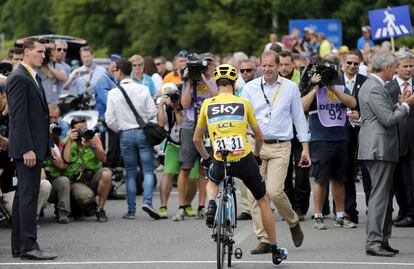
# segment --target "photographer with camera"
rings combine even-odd
[[[181,100],[181,103],[184,109],[184,120],[181,131],[181,137],[180,158],[181,168],[177,183],[179,198],[179,208],[176,214],[173,218],[174,222],[183,220],[185,215],[192,216],[196,215],[191,206],[191,202],[196,194],[197,188],[197,182],[189,181],[190,172],[196,162],[200,157],[192,140],[198,115],[203,101],[207,98],[218,95],[217,87],[212,76],[215,67],[214,62],[214,56],[210,53],[204,53],[198,56],[194,54],[189,56],[189,60],[183,76],[185,83]],[[199,171],[199,204],[198,213],[200,217],[204,216],[204,206],[206,194],[205,187],[207,183],[204,176],[204,171],[200,166]]]
[[[102,163],[107,159],[98,134],[93,130],[87,129],[87,123],[85,118],[74,118],[71,122],[70,127],[71,129],[65,142],[63,149],[63,161],[67,164],[67,168],[62,173],[62,175],[68,177],[71,182],[70,191],[76,205],[82,208],[87,205],[94,202],[96,194],[99,196],[98,205],[96,212],[96,217],[99,222],[104,222],[108,221],[104,208],[105,203],[112,186],[112,171],[107,168],[102,168]]]
[[[45,51],[45,57],[42,66],[39,71],[38,75],[39,74],[43,88],[44,88],[46,99],[49,104],[59,104],[59,96],[63,88],[64,81],[66,81],[67,77],[63,64],[56,63],[55,59],[56,55],[56,45],[54,40],[43,40],[46,50]]]
[[[355,228],[356,224],[351,221],[345,213],[345,193],[344,184],[346,175],[347,163],[347,147],[346,134],[347,108],[354,109],[357,104],[356,100],[345,86],[339,85],[338,78],[341,74],[340,58],[335,55],[329,55],[324,58],[322,63],[311,63],[305,68],[303,76],[304,83],[301,85],[311,85],[311,89],[307,93],[302,99],[304,110],[309,112],[309,127],[311,135],[310,144],[310,152],[313,165],[311,169],[315,178],[313,193],[315,213],[314,228],[319,230],[323,230],[327,228],[324,222],[322,210],[327,184],[330,183],[332,187],[332,194],[336,207],[337,212],[334,222],[335,226],[346,228]],[[305,82],[310,78],[309,84]]]
[[[164,176],[160,184],[160,199],[161,201],[159,213],[161,218],[168,218],[167,203],[172,187],[174,175],[178,175],[180,170],[180,164],[179,160],[180,156],[180,131],[184,118],[184,116],[180,100],[180,94],[178,89],[175,84],[170,82],[163,85],[162,90],[162,96],[160,99],[157,116],[157,120],[160,126],[167,126],[168,132],[167,143],[165,148],[164,171]],[[189,177],[192,181],[199,179],[198,170],[198,161],[191,170]]]
[[[60,117],[61,113],[60,114],[60,109],[57,105],[53,104],[49,104],[48,106],[49,110],[49,117],[51,126],[50,127],[52,134],[57,135],[57,139],[63,140],[67,136],[69,129],[69,127],[67,123]],[[55,144],[59,145],[58,141],[54,141]]]
[[[95,86],[98,81],[106,72],[105,68],[94,63],[93,52],[92,48],[87,46],[82,46],[79,51],[81,60],[83,65],[73,70],[68,79],[63,86],[64,90],[70,90],[70,87],[73,85],[78,95],[82,95],[84,93],[93,94]]]

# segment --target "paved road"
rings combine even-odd
[[[56,224],[51,205],[46,209],[44,218],[40,220],[39,243],[44,250],[56,252],[60,257],[52,262],[24,262],[18,259],[13,259],[10,254],[10,228],[4,223],[0,224],[0,268],[114,268],[118,269],[131,268],[215,268],[215,245],[209,235],[210,230],[206,228],[202,221],[195,218],[188,218],[179,224],[169,220],[155,221],[139,210],[136,220],[125,220],[120,218],[126,209],[126,202],[110,200],[106,207],[109,223],[97,223],[94,217],[88,218],[81,222],[74,221],[67,225]],[[393,258],[370,257],[365,255],[364,246],[366,216],[362,213],[358,228],[351,230],[342,229],[334,227],[332,219],[326,220],[329,229],[325,231],[317,231],[312,228],[309,212],[306,221],[301,223],[305,234],[305,240],[302,247],[294,248],[288,227],[276,213],[279,245],[289,248],[289,259],[276,267],[285,268],[329,269],[334,268],[367,268],[378,269],[389,268],[414,268],[414,228],[394,228],[391,245],[401,251]],[[250,255],[249,250],[255,247],[257,242],[252,231],[251,222],[239,222],[236,234],[236,243],[244,252],[243,259],[235,261],[233,268],[276,268],[271,262],[271,255]],[[176,192],[170,196],[170,218],[177,207],[177,196]],[[360,192],[358,198],[360,212],[365,212],[363,196]],[[154,205],[159,206],[159,195],[155,194]],[[362,186],[358,183],[358,191],[361,192]],[[139,206],[142,197],[137,197]]]

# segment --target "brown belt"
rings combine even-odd
[[[269,144],[277,144],[281,143],[288,142],[288,140],[284,140],[272,139],[266,139],[265,138],[264,143]]]

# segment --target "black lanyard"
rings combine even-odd
[[[263,77],[261,80],[261,84],[260,84],[262,92],[266,102],[267,103],[269,107],[271,107],[270,103],[264,91],[263,82]]]

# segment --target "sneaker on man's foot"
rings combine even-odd
[[[193,209],[191,205],[187,205],[185,208],[185,216],[191,217],[195,217],[197,215]]]
[[[104,209],[98,209],[96,212],[97,221],[100,222],[107,222],[108,220],[107,215],[106,217],[106,213]]]
[[[326,230],[327,228],[325,224],[324,225],[324,221],[323,218],[318,218],[320,217],[316,218],[315,217],[313,227],[318,230]]]
[[[156,220],[160,219],[160,215],[158,213],[152,206],[152,205],[147,204],[143,204],[141,208],[142,208],[142,210],[146,212],[149,216]]]
[[[216,205],[214,201],[213,201],[214,202],[213,204],[209,204],[207,209],[206,216],[206,224],[209,228],[213,228],[214,226],[214,220],[217,206]]]
[[[271,247],[272,251],[272,262],[277,265],[281,263],[283,260],[287,259],[288,253],[287,249],[283,248],[280,248],[276,246],[272,245]]]
[[[183,208],[179,208],[176,213],[176,215],[171,219],[174,221],[183,221],[184,219],[185,213]]]
[[[161,219],[167,219],[168,217],[168,211],[166,207],[160,207],[159,211],[159,215]]]
[[[345,215],[345,217],[337,218],[335,218],[334,223],[335,226],[345,228],[356,228],[357,226],[354,222],[350,221]]]
[[[197,213],[197,217],[201,219],[204,219],[206,217],[206,213],[204,209],[204,207],[200,209],[199,209]]]
[[[135,213],[131,212],[127,212],[129,213],[125,213],[122,217],[124,219],[128,219],[133,220],[131,219],[136,219],[136,217]]]

